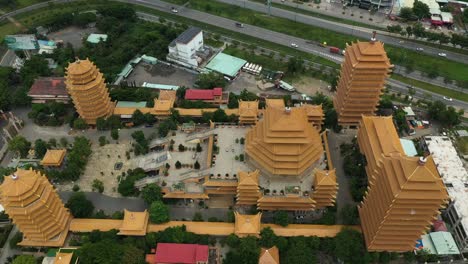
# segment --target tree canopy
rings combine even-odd
[[[169,221],[169,208],[161,201],[155,201],[150,205],[149,212],[149,217],[152,223],[159,224],[164,223]]]
[[[8,142],[8,150],[13,151],[17,153],[23,158],[27,157],[29,151],[31,147],[31,143],[22,136],[20,135],[16,135],[18,136],[13,137],[13,139]]]
[[[198,78],[196,82],[195,82],[197,86],[201,89],[212,89],[218,87],[223,88],[227,85],[226,81],[222,75],[218,73],[214,72],[211,72],[207,73],[203,73],[198,75]]]
[[[66,204],[66,207],[69,208],[72,214],[75,218],[86,218],[91,216],[94,210],[94,206],[92,202],[88,200],[83,192],[74,192],[71,196]]]
[[[161,201],[163,196],[162,195],[160,186],[154,183],[151,183],[144,187],[141,193],[143,200],[149,205],[156,201]]]
[[[361,233],[353,229],[348,228],[344,228],[343,230],[339,232],[335,238],[335,254],[338,258],[346,263],[365,263],[365,260],[368,254],[364,246],[364,241]]]
[[[30,255],[19,255],[13,260],[12,264],[36,264],[36,260],[35,260],[34,256]]]
[[[415,15],[418,19],[422,19],[430,16],[430,11],[428,5],[420,1],[416,0],[415,0],[413,4],[413,8],[412,9]]]

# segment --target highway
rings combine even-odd
[[[343,57],[339,55],[335,55],[331,54],[326,50],[316,45],[307,44],[306,40],[254,26],[247,25],[243,28],[239,28],[234,25],[236,21],[175,5],[159,0],[118,0],[121,2],[136,4],[169,13],[171,13],[171,7],[177,7],[178,11],[177,15],[181,16],[215,26],[223,28],[268,41],[283,45],[288,47],[293,42],[299,45],[298,49],[305,52],[327,58],[337,63],[342,63]],[[424,98],[424,94],[432,94],[432,100],[443,100],[443,96],[415,87],[416,91],[415,98]],[[407,85],[398,81],[390,79],[388,82],[394,90],[399,91],[403,93],[407,93]],[[28,11],[42,7],[47,6],[48,2],[45,2],[14,11],[14,14],[22,13],[26,9]],[[468,109],[468,103],[454,99],[452,102],[444,101],[449,105],[455,106],[464,109]],[[150,15],[139,12],[139,16],[143,18]],[[56,0],[61,3],[74,1],[72,0]]]
[[[370,39],[373,29],[371,29],[355,26],[340,23],[306,15],[271,6],[271,15],[299,22],[305,24],[326,29],[344,34],[352,35],[359,38],[366,39]],[[383,42],[393,46],[405,48],[412,50],[416,50],[416,48],[423,48],[423,53],[434,56],[438,56],[437,54],[441,52],[446,53],[447,55],[446,59],[468,64],[468,55],[461,54],[435,48],[408,41],[404,41],[400,43],[401,39],[385,35],[389,32],[382,32],[378,35],[378,39]],[[263,13],[268,13],[267,7],[263,4],[255,2],[240,0],[218,0],[217,1],[229,4],[233,4]]]

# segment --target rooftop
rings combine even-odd
[[[272,247],[268,249],[262,248],[261,249],[261,253],[259,259],[259,264],[278,264],[280,263],[279,258],[279,251],[277,247],[275,246]]]
[[[99,43],[99,42],[103,41],[105,42],[107,40],[108,36],[107,34],[97,34],[93,33],[88,36],[87,41],[88,42],[95,44]]]
[[[156,255],[153,263],[168,263],[191,264],[195,264],[199,262],[207,262],[209,255],[209,248],[207,245],[189,244],[163,243],[158,243],[156,250]]]
[[[452,236],[450,232],[432,232],[422,236],[423,247],[431,253],[429,254],[441,255],[460,254],[457,246],[455,241]]]
[[[232,77],[236,76],[238,72],[239,72],[243,65],[247,63],[245,60],[235,57],[222,53],[218,53],[206,66],[206,68],[220,73],[224,75],[226,75]]]
[[[221,96],[222,94],[222,88],[216,88],[212,89],[190,89],[186,90],[185,97],[186,100],[213,100],[215,96]]]
[[[260,233],[261,217],[262,213],[258,213],[254,215],[243,215],[237,212],[235,212],[235,234],[239,236],[250,236],[248,235],[258,236]]]
[[[65,96],[68,96],[68,92],[66,91],[65,78],[63,77],[38,77],[40,78],[36,78],[28,94],[29,96],[40,95]]]
[[[31,35],[9,35],[5,36],[4,41],[7,45],[8,48],[12,50],[34,50],[39,48],[39,46],[36,38],[35,35],[29,34]]]
[[[64,158],[66,153],[66,149],[59,149],[55,150],[51,149],[48,149],[44,157],[41,162],[41,165],[46,166],[60,166],[63,161]]]
[[[119,234],[122,235],[142,236],[146,235],[148,221],[149,215],[146,209],[144,212],[132,212],[125,209],[124,212],[124,218],[120,230]]]
[[[127,101],[118,101],[116,107],[117,108],[142,108],[146,107],[146,101],[137,102]]]
[[[400,138],[400,141],[403,148],[404,152],[407,156],[409,156],[413,157],[418,155],[416,148],[413,141],[412,140],[404,139]]]
[[[142,85],[142,87],[154,89],[167,90],[178,90],[179,88],[179,86],[172,85],[160,84],[156,84],[145,82]]]
[[[466,233],[468,233],[468,208],[466,205],[468,202],[468,174],[461,161],[456,150],[453,145],[452,141],[447,136],[426,136],[425,140],[427,147],[433,158],[442,179],[443,180],[449,195],[454,204],[455,209],[460,218]]]
[[[175,40],[170,43],[170,46],[174,46],[176,42],[182,44],[187,44],[197,35],[203,31],[199,28],[197,27],[190,27],[178,36]]]

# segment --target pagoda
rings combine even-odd
[[[267,107],[264,112],[264,117],[247,133],[245,149],[247,156],[247,161],[251,163],[254,167],[258,167],[266,176],[296,176],[300,178],[311,173],[314,165],[322,159],[324,150],[318,130],[309,123],[305,108],[298,108],[284,107],[284,100],[267,100]]]
[[[387,56],[382,42],[376,41],[374,31],[374,35],[370,42],[360,42],[354,43],[346,48],[345,58],[341,68],[340,76],[337,87],[337,91],[333,103],[338,115],[338,123],[343,126],[357,126],[361,118],[361,115],[374,115],[380,100],[380,97],[383,92],[385,81],[389,75],[393,66],[390,62]]]
[[[239,123],[242,124],[256,124],[258,117],[258,100],[252,101],[247,101],[239,100]]]
[[[5,177],[3,184],[0,186],[2,203],[5,209],[5,211],[23,234],[23,241],[18,245],[27,246],[56,247],[62,247],[68,232],[68,228],[72,217],[69,212],[64,206],[56,191],[45,176],[38,171],[18,169],[13,175]]]
[[[259,170],[256,170],[252,172],[239,171],[238,175],[239,181],[237,187],[237,205],[256,205],[257,201],[260,196],[260,189],[258,183],[258,181],[260,174]]]
[[[112,115],[115,105],[115,103],[111,101],[105,82],[103,75],[99,70],[94,63],[93,63],[87,59],[85,60],[78,60],[68,66],[66,70],[66,86],[69,93],[75,106],[76,110],[81,118],[89,125],[95,125],[98,117],[108,117]]]
[[[336,176],[335,169],[329,171],[327,170],[316,170],[315,175],[313,188],[314,188],[313,194],[313,198],[316,203],[316,208],[319,209],[334,205],[336,198],[338,190],[338,184],[336,180]]]
[[[368,189],[365,197],[358,208],[363,233],[368,251],[382,251],[399,252],[412,251],[421,235],[427,232],[434,221],[440,213],[439,211],[447,201],[448,195],[444,185],[431,156],[421,157],[408,157],[404,152],[390,117],[369,117],[363,116],[358,133],[358,142],[361,150],[365,155],[368,163],[366,168],[368,175]]]

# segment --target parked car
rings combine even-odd
[[[445,57],[448,55],[445,53],[438,53],[438,56]]]
[[[444,96],[443,99],[449,101],[453,101],[453,99],[449,97]]]
[[[298,45],[295,43],[291,43],[290,46],[296,48],[298,48]]]
[[[244,28],[244,24],[237,22],[235,23],[236,27],[243,28]]]
[[[171,10],[171,12],[176,13],[178,13],[178,10],[174,7],[172,7]]]
[[[424,51],[424,48],[419,47],[415,49],[418,51]]]

